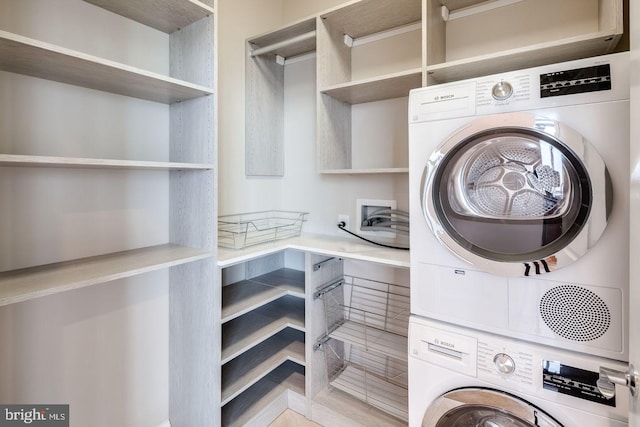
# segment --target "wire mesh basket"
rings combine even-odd
[[[272,210],[258,212],[218,216],[218,246],[233,249],[241,249],[248,246],[299,236],[301,232],[303,222],[306,221],[307,212],[281,211]]]
[[[408,405],[407,382],[407,364],[395,358],[371,351],[334,339],[331,339],[322,346],[327,367],[327,372],[330,386],[347,393],[402,420],[407,420]]]

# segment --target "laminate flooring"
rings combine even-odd
[[[309,420],[303,416],[289,409],[287,409],[275,420],[268,427],[323,427]]]

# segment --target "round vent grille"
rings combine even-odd
[[[598,338],[605,334],[611,324],[611,314],[605,302],[596,294],[584,288],[572,285],[563,285],[550,289],[545,293],[540,301],[540,313],[545,324],[554,332],[564,338],[575,341],[590,341]]]

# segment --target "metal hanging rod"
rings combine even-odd
[[[483,12],[521,2],[525,0],[489,0],[475,5],[459,9],[451,12],[445,5],[441,6],[441,14],[444,21],[449,21],[477,14]]]
[[[279,49],[293,45],[316,37],[316,30],[310,32],[299,35],[286,40],[252,50],[249,55],[252,57],[258,56],[273,52]]]

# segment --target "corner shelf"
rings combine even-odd
[[[222,366],[222,397],[221,406],[225,405],[286,361],[290,360],[301,366],[305,366],[305,352],[304,333],[292,330],[284,330]]]
[[[95,285],[156,270],[213,257],[213,253],[207,251],[170,244],[120,252],[70,261],[0,273],[0,306],[16,303],[39,297],[67,291],[83,287]]]
[[[36,77],[117,94],[168,104],[214,94],[212,89],[132,67],[119,63],[4,31],[0,30],[0,70]]]
[[[223,325],[222,332],[222,342],[221,363],[224,364],[267,339],[288,328],[305,332],[305,319],[304,300],[289,296],[285,296],[279,299],[232,320]]]

